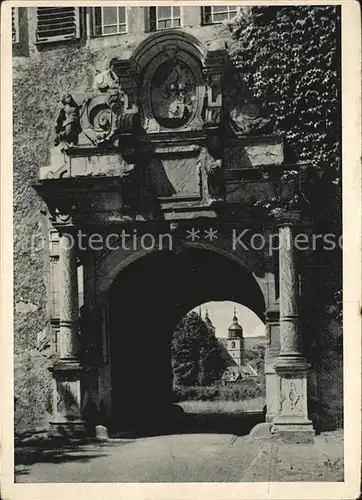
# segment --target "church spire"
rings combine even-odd
[[[232,319],[233,323],[238,323],[238,319],[236,315],[236,308],[234,305],[234,310],[233,321]]]
[[[232,321],[232,325],[229,327],[228,332],[228,338],[242,338],[243,336],[243,330],[239,323],[238,322],[238,318],[236,315],[236,308],[234,305],[234,315]]]

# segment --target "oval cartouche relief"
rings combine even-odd
[[[197,105],[196,92],[196,82],[192,71],[186,63],[177,59],[165,61],[159,65],[152,78],[151,87],[151,103],[153,115],[156,120],[162,127],[171,128],[178,128],[187,124],[193,117],[195,113]]]

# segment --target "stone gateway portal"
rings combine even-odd
[[[311,306],[314,291],[321,288],[321,268],[335,269],[322,251],[296,245],[297,235],[309,242],[317,221],[313,200],[318,180],[312,164],[289,154],[288,142],[278,129],[273,111],[256,99],[252,89],[243,84],[235,96],[235,66],[230,55],[231,38],[225,26],[213,26],[222,12],[203,6],[204,24],[194,28],[185,13],[197,7],[184,8],[185,18],[174,7],[170,19],[161,19],[156,7],[144,8],[149,14],[145,22],[149,28],[137,38],[131,31],[129,47],[107,45],[107,30],[117,29],[120,36],[136,18],[118,12],[117,23],[107,25],[102,8],[94,9],[95,36],[89,42],[100,57],[94,66],[90,54],[86,63],[80,59],[74,86],[62,84],[58,113],[53,113],[53,146],[46,161],[44,154],[34,189],[44,204],[42,219],[47,240],[46,260],[48,333],[51,338],[53,395],[51,429],[54,434],[76,435],[93,432],[96,425],[104,425],[111,434],[152,419],[173,418],[172,372],[170,344],[175,327],[188,311],[207,301],[234,301],[250,309],[265,325],[267,341],[265,357],[266,402],[265,427],[275,436],[294,442],[311,442],[318,428],[327,428],[331,408],[328,375],[330,369],[320,359],[325,326]],[[236,14],[229,6],[225,12],[229,19]],[[54,112],[57,104],[55,96],[51,103]]]

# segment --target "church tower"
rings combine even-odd
[[[228,329],[227,348],[229,354],[238,366],[242,366],[243,362],[244,341],[243,334],[243,330],[241,326],[238,322],[238,317],[237,319],[235,307],[234,309],[234,317],[233,315],[232,323]]]

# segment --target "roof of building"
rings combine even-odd
[[[222,380],[230,381],[234,381],[241,380],[245,378],[253,378],[258,377],[258,373],[256,371],[252,366],[246,365],[240,367],[236,365],[231,365],[226,368],[222,375]]]
[[[239,379],[241,379],[241,373],[239,368],[236,364],[235,366],[228,366],[225,370],[222,375],[222,380],[235,381]]]

